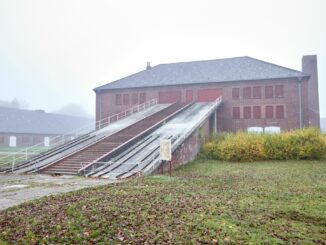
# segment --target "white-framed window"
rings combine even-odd
[[[262,127],[248,127],[247,130],[248,132],[253,133],[263,133],[263,131],[264,131]]]
[[[9,147],[16,147],[17,143],[17,139],[16,136],[10,136],[9,139]]]
[[[265,127],[264,130],[265,133],[280,133],[281,131],[280,127],[272,126],[268,127]]]
[[[50,146],[50,138],[48,137],[44,137],[44,146],[46,147]]]

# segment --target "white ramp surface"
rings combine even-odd
[[[181,143],[180,138],[182,142],[186,136],[190,134],[214,112],[214,103],[202,103],[198,102],[193,105],[162,126],[151,134],[140,141],[118,156],[111,159],[106,163],[99,163],[99,167],[94,170],[86,174],[87,176],[108,178],[112,179],[121,178],[125,178],[142,172],[145,174],[149,173],[155,169],[155,165],[159,160],[159,147],[161,139],[171,139],[172,143],[176,149],[176,144]]]

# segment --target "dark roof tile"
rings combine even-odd
[[[64,134],[73,132],[77,129],[91,124],[94,120],[92,119],[80,117],[63,115],[50,113],[47,113],[40,111],[23,110],[3,107],[0,107],[0,132],[5,133],[19,133],[42,134]]]
[[[110,89],[118,89],[131,88],[148,87],[189,84],[204,83],[209,83],[251,80],[259,80],[296,77],[306,77],[310,75],[301,72],[249,57],[245,56],[246,57],[239,57],[223,59],[175,63],[167,64],[162,64],[155,66],[150,69],[142,71],[99,87],[95,88],[94,91],[98,91]]]

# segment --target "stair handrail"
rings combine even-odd
[[[144,133],[149,131],[161,124],[169,118],[169,119],[176,115],[177,114],[181,111],[190,106],[193,103],[189,103],[184,106],[171,114],[164,118],[160,121],[157,123],[153,125],[149,128],[142,132],[130,139],[126,142],[122,143],[121,145],[114,149],[115,150],[119,149],[119,148],[123,147],[128,144],[132,141],[144,134]],[[102,158],[106,156],[104,155],[99,158],[95,160],[88,165],[83,167],[83,168],[78,171],[80,173],[84,171],[84,169],[88,168],[89,167],[93,164],[94,164],[99,161],[103,161],[98,159],[104,159]],[[110,152],[105,155],[112,153]]]
[[[154,98],[145,102],[131,107],[123,111],[99,120],[87,125],[81,127],[71,132],[63,134],[50,138],[49,142],[49,146],[44,146],[44,141],[37,144],[15,151],[3,156],[0,156],[0,166],[9,166],[13,169],[18,161],[19,162],[28,160],[28,155],[36,155],[42,152],[47,151],[59,145],[67,143],[73,140],[78,137],[101,129],[105,127],[114,122],[150,107],[155,105],[159,102],[157,98]],[[104,123],[106,119],[107,124]],[[50,144],[52,140],[54,143]],[[9,161],[5,161],[6,158]],[[96,126],[99,125],[99,128]]]

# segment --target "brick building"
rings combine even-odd
[[[61,138],[54,138],[67,133],[66,137],[71,137],[68,135],[77,129],[94,123],[93,119],[71,116],[50,113],[46,113],[41,110],[31,111],[33,110],[24,110],[2,107],[0,107],[0,147],[26,147],[38,144],[49,146],[53,143],[51,139],[57,140],[61,140]]]
[[[203,102],[214,101],[218,96],[223,96],[223,105],[219,110],[216,117],[217,129],[221,131],[233,131],[259,127],[260,128],[274,127],[284,130],[311,126],[320,127],[318,91],[317,57],[313,55],[302,57],[302,71],[294,70],[249,57],[241,57],[213,60],[163,64],[152,67],[148,63],[145,70],[94,89],[96,96],[96,120],[102,119],[135,105],[157,97],[160,103],[171,103],[179,101],[186,102],[198,101]]]

